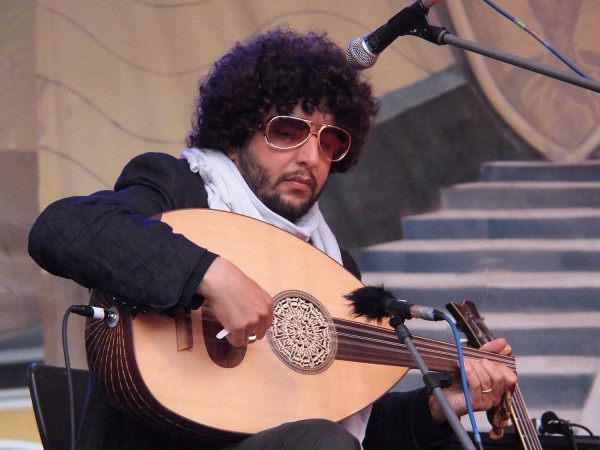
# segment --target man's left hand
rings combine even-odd
[[[465,368],[471,403],[474,411],[486,411],[500,404],[502,398],[505,393],[514,389],[517,379],[516,374],[508,367],[501,363],[493,362],[485,358],[476,360],[465,358]],[[443,391],[455,413],[459,416],[466,414],[468,410],[459,374],[456,374],[450,387],[443,390]],[[504,339],[500,338],[483,345],[480,350],[501,354],[510,354],[510,347]],[[431,413],[434,419],[440,423],[446,421],[446,417],[435,399],[431,396],[429,400]]]

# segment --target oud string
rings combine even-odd
[[[365,323],[355,322],[350,320],[335,318],[335,328],[340,344],[359,345],[368,348],[384,350],[401,354],[409,354],[405,345],[399,342],[394,331]],[[414,335],[413,339],[416,347],[429,358],[453,363],[458,361],[456,344]],[[462,350],[466,357],[477,359],[484,357],[495,362],[505,363],[515,371],[515,366],[512,358],[471,348],[463,348]],[[205,316],[202,320],[212,324],[219,323],[217,319]]]
[[[521,431],[520,435],[525,442],[526,440],[530,447],[525,446],[526,450],[529,448],[542,449],[541,444],[537,436],[537,432],[532,422],[529,418],[529,414],[528,412],[518,385],[516,385],[513,395],[513,421],[516,421],[515,427]]]
[[[529,446],[525,450],[529,448],[542,450],[542,448],[538,438],[537,437],[537,432],[533,424],[529,418],[529,414],[520,391],[518,384],[514,388],[512,407],[513,422],[516,422],[515,427],[522,429],[520,435],[523,440],[528,442]],[[485,274],[485,281],[484,292],[480,309],[483,315],[485,311],[490,292],[490,287],[491,283],[490,278],[490,272],[488,268],[486,268],[481,271]],[[527,429],[527,434],[524,430]]]
[[[362,341],[370,343],[375,343],[390,350],[396,351],[407,352],[405,345],[398,342],[396,335],[393,331],[355,322],[336,319],[337,335],[349,338],[349,342],[354,346],[356,341]],[[423,352],[426,356],[433,357],[447,361],[457,362],[457,346],[451,343],[418,336],[413,336],[413,340],[419,351]],[[514,370],[515,368],[512,358],[493,353],[483,352],[476,349],[464,348],[463,351],[467,357],[478,359],[484,356],[488,359],[506,364]],[[358,335],[357,330],[363,333]],[[363,334],[369,334],[366,338]],[[346,332],[347,328],[351,332]]]

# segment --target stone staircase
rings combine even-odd
[[[399,298],[445,310],[445,303],[469,299],[475,302],[492,332],[509,340],[517,357],[521,391],[532,418],[539,418],[544,411],[552,410],[560,417],[585,426],[600,434],[600,244],[600,161],[574,165],[559,165],[541,162],[497,162],[484,164],[479,182],[457,185],[442,192],[442,208],[434,212],[406,218],[403,222],[404,240],[376,245],[363,249],[359,256],[364,282],[368,284],[382,284]],[[442,324],[414,320],[407,323],[413,333],[445,340],[452,340],[449,326]],[[420,374],[411,372],[399,385],[400,390],[420,384]],[[484,417],[477,415],[480,429],[490,429]]]

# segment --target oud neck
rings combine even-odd
[[[409,368],[418,368],[405,345],[400,343],[394,331],[363,323],[359,323],[338,318],[334,318],[338,341],[337,359],[366,363],[408,367]],[[421,356],[429,369],[433,371],[456,372],[458,368],[457,363],[458,359],[456,346],[451,343],[417,336],[413,336],[413,341]],[[514,356],[505,356],[474,349],[464,348],[463,352],[466,357],[477,358],[486,358],[496,362],[502,362],[516,372]]]

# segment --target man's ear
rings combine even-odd
[[[224,150],[229,159],[235,162],[237,158],[238,153],[238,149],[236,148],[228,148]]]

